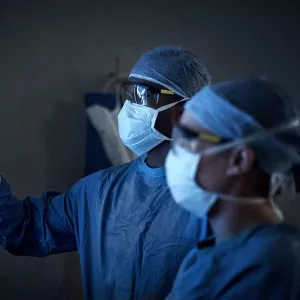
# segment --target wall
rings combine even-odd
[[[215,81],[259,73],[263,73],[281,81],[293,95],[297,96],[300,64],[298,57],[300,50],[298,39],[299,31],[295,2],[285,1],[284,6],[274,3],[270,7],[267,1],[253,1],[247,5],[242,1],[225,1],[226,5],[218,1],[154,1],[145,4],[141,1],[54,1],[0,1],[0,91],[1,99],[0,122],[0,166],[1,172],[11,183],[17,195],[23,197],[28,194],[37,195],[47,188],[63,191],[82,176],[84,162],[85,118],[82,99],[85,92],[101,90],[101,79],[113,70],[113,59],[117,54],[121,59],[121,71],[127,71],[141,54],[151,47],[171,43],[179,44],[200,55],[206,63]],[[79,268],[76,254],[68,254],[42,259],[13,257],[1,250],[0,255],[0,299],[18,299],[22,296],[33,299],[80,299]],[[290,220],[298,221],[298,207],[285,205]]]

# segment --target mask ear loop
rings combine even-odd
[[[153,109],[155,112],[155,114],[152,120],[151,127],[154,131],[160,134],[155,128],[154,128],[157,117],[159,112],[160,112],[164,111],[173,107],[179,103],[185,101],[186,101],[190,98],[184,98],[179,101],[172,103],[168,104],[157,109]],[[168,137],[167,140],[171,141],[170,137],[169,139]]]
[[[189,100],[189,98],[184,98],[180,100],[181,101],[174,102],[158,108],[159,109],[155,109],[159,112],[164,111],[168,109],[173,107],[179,103],[181,103],[181,102]]]

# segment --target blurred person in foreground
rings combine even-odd
[[[262,78],[253,78],[219,83],[204,88],[187,102],[179,124],[173,127],[173,144],[166,161],[167,180],[174,200],[183,207],[200,218],[208,216],[215,238],[202,242],[188,254],[180,268],[172,290],[167,299],[262,299],[300,299],[300,241],[298,231],[283,221],[283,215],[275,203],[277,195],[288,201],[295,197],[295,185],[291,171],[300,160],[300,116],[292,102],[285,94],[278,85]]]
[[[173,201],[166,183],[164,164],[169,148],[172,122],[178,119],[185,99],[193,95],[204,86],[210,83],[210,76],[198,57],[176,46],[166,46],[151,50],[142,56],[132,70],[128,83],[122,87],[122,97],[125,102],[118,119],[120,135],[125,144],[140,157],[132,162],[98,172],[79,181],[65,193],[46,192],[39,198],[27,197],[23,202],[15,198],[8,184],[2,177],[0,187],[0,243],[10,254],[28,256],[44,256],[78,250],[80,258],[85,299],[116,299],[120,300],[133,299],[163,299],[169,292],[181,262],[190,249],[200,240],[204,239],[210,234],[206,219],[200,220],[184,210]]]

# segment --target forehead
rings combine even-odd
[[[201,132],[212,133],[199,123],[190,113],[185,110],[184,111],[180,119],[180,124],[189,129],[196,132]]]

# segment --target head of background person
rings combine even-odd
[[[258,207],[263,207],[269,210],[270,214],[276,222],[280,220],[280,212],[274,203],[274,197],[280,193],[286,197],[292,197],[295,193],[293,177],[289,174],[300,158],[300,144],[299,115],[293,102],[281,89],[278,85],[264,78],[255,77],[245,79],[218,83],[204,88],[187,102],[179,124],[174,126],[172,135],[173,143],[166,161],[167,180],[174,200],[188,210],[200,217],[207,214],[211,220],[222,213],[222,209],[228,208],[233,214],[244,208],[248,212],[258,212]]]
[[[118,118],[120,136],[126,146],[140,156],[149,152],[160,145],[169,141],[172,129],[172,124],[174,120],[178,120],[183,108],[184,99],[190,98],[192,96],[204,86],[211,83],[211,79],[205,67],[197,56],[185,50],[180,47],[171,45],[155,48],[144,54],[139,60],[133,68],[130,74],[128,82],[122,86],[122,97],[124,104]]]

